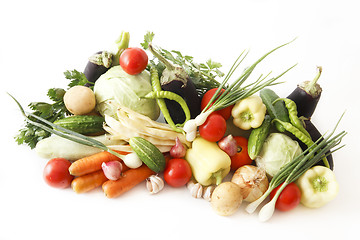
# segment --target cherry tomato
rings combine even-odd
[[[214,95],[218,88],[214,88],[209,90],[203,95],[201,103],[201,110],[202,110],[206,107],[208,103],[211,99],[213,95]],[[223,116],[225,120],[227,120],[229,119],[231,115],[231,111],[233,107],[233,105],[231,106],[229,106],[220,110],[214,112],[218,113]],[[222,89],[221,92],[223,92],[226,90]]]
[[[50,160],[49,161],[46,165],[43,172],[43,176],[46,183],[52,187],[59,188],[65,188],[69,187],[74,177],[70,174],[68,168],[70,167],[71,163],[71,162],[63,158],[54,158]]]
[[[164,171],[164,178],[167,184],[168,184],[173,187],[179,187],[183,186],[190,180],[192,176],[192,172],[191,168],[189,164],[185,159],[177,158],[172,158],[174,159],[170,159]]]
[[[202,137],[207,140],[212,142],[216,142],[220,140],[224,135],[226,131],[226,121],[221,115],[216,113],[213,113],[208,116],[206,121],[200,126],[199,127],[199,132],[201,136]]]
[[[281,211],[288,211],[293,209],[298,205],[299,205],[301,198],[301,192],[298,186],[294,183],[289,183],[283,190],[280,194],[276,202],[275,207],[277,209]],[[282,184],[281,183],[278,187],[273,190],[270,194],[270,199],[272,199]]]
[[[236,170],[240,167],[244,165],[248,165],[252,163],[252,159],[249,157],[248,152],[248,141],[245,137],[239,136],[234,136],[233,138],[235,139],[238,147],[237,153],[229,158],[231,158],[231,170]]]
[[[135,75],[141,73],[146,67],[148,63],[148,57],[146,53],[143,49],[139,48],[126,48],[120,56],[119,63],[123,70],[127,73],[131,75]]]

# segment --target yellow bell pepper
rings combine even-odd
[[[339,186],[336,180],[334,172],[330,169],[326,167],[320,166],[315,166],[306,171],[297,181],[297,185],[298,185],[301,191],[301,203],[305,206],[311,208],[318,208],[326,204],[335,198],[338,193]]]
[[[231,161],[230,157],[223,151],[218,147],[217,143],[208,141],[198,136],[192,143],[192,147],[187,150],[185,158],[189,163],[191,167],[192,171],[194,177],[197,182],[204,186],[215,184],[220,184],[225,176],[229,173],[230,169]]]
[[[251,95],[253,96],[248,97],[237,102],[234,106],[231,113],[233,117],[233,121],[234,125],[244,130],[248,130],[252,128],[256,128],[260,126],[262,123],[265,117],[266,111],[266,107],[263,103],[261,98],[260,97],[256,95]]]

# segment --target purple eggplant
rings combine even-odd
[[[315,78],[311,81],[305,81],[298,85],[296,89],[287,97],[295,102],[297,106],[298,116],[300,117],[304,117],[308,119],[310,119],[314,112],[320,98],[322,91],[321,87],[320,86],[317,82],[320,77],[322,71],[322,67],[318,67],[318,73]]]
[[[181,67],[175,66],[168,61],[160,54],[153,48],[152,44],[149,44],[149,49],[153,54],[156,57],[166,66],[162,73],[160,78],[161,86],[162,90],[166,91],[170,91],[175,93],[179,95],[184,99],[187,104],[191,114],[191,118],[194,118],[201,113],[201,101],[200,97],[197,92],[195,85],[185,70]],[[171,117],[174,123],[179,124],[184,123],[186,118],[181,106],[175,101],[167,99],[165,99],[165,102]]]
[[[89,60],[85,68],[84,73],[88,81],[95,83],[95,81],[111,67],[119,64],[119,60],[120,56],[124,49],[128,48],[129,43],[130,39],[130,36],[128,32],[122,32],[118,38],[115,42],[111,52],[105,51],[101,51],[97,52],[89,58]]]
[[[170,91],[175,93],[179,95],[184,99],[188,106],[190,111],[191,117],[193,119],[198,115],[199,115],[201,111],[200,106],[200,99],[198,95],[197,96],[197,91],[195,86],[191,79],[187,80],[186,85],[180,81],[176,80],[166,83],[162,83],[162,89],[166,91]],[[170,115],[174,122],[175,123],[183,123],[185,120],[185,114],[182,109],[182,108],[176,101],[165,99],[166,106],[169,110]]]
[[[88,81],[95,83],[95,81],[111,67],[112,63],[112,54],[104,51],[99,51],[90,57],[88,62],[85,68],[84,73]]]

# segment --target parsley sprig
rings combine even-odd
[[[201,97],[207,90],[218,87],[220,84],[216,79],[224,76],[224,73],[220,69],[222,66],[222,64],[211,60],[211,58],[204,63],[198,63],[194,62],[194,57],[187,55],[182,54],[180,51],[174,50],[170,51],[157,46],[157,51],[165,58],[173,63],[173,64],[178,65],[185,69],[188,74],[195,85],[198,93]],[[140,44],[144,49],[148,49],[149,43],[151,43],[155,35],[153,32],[147,32],[144,37],[144,42]],[[165,67],[164,64],[158,60],[156,63],[154,59],[150,60],[151,64],[155,66],[160,76]]]
[[[32,102],[27,106],[32,110],[32,114],[33,114],[47,120],[47,121],[52,122],[64,118],[71,114],[66,108],[63,99],[66,90],[62,88],[52,88],[48,90],[47,95],[51,103],[43,102]],[[51,134],[41,128],[30,123],[26,122],[24,127],[20,129],[18,133],[15,137],[15,140],[19,145],[24,144],[28,145],[31,149],[35,148],[36,144],[41,140],[50,136]],[[65,78],[69,80],[68,88],[78,85],[90,85],[90,89],[94,83],[90,83],[86,78],[84,74],[76,70],[64,72]],[[37,121],[36,119],[32,119],[33,121]]]

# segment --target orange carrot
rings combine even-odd
[[[102,170],[98,170],[98,171],[81,176],[74,179],[71,184],[72,189],[77,193],[82,193],[87,192],[102,185],[102,184],[108,180],[104,174]]]
[[[144,164],[140,167],[135,169],[131,169],[123,173],[122,177],[118,180],[115,181],[109,180],[104,183],[103,183],[102,187],[105,194],[108,198],[114,198],[119,196],[128,191],[134,187],[138,184],[144,181],[153,174],[156,174],[151,170]]]
[[[104,152],[97,153],[93,155],[82,158],[72,163],[69,169],[70,174],[74,176],[81,176],[101,169],[101,166],[103,162],[107,162],[116,160],[121,161],[121,159],[114,155],[106,151],[102,151]],[[126,155],[129,152],[124,152],[116,151],[120,154]]]

